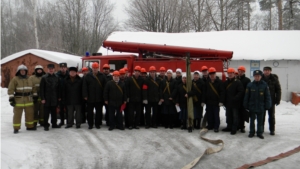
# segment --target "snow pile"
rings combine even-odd
[[[299,46],[300,42],[300,31],[221,31],[217,32],[209,32],[187,33],[166,33],[144,32],[114,32],[106,39],[109,41],[121,41],[156,44],[164,44],[169,45],[190,47],[205,48],[233,51],[233,56],[232,60],[300,60],[300,50]],[[99,52],[105,54],[120,54],[120,52],[107,51],[107,48],[100,47]]]
[[[69,64],[67,65],[75,66],[79,65],[81,68],[81,64],[82,60],[80,56],[73,55],[62,53],[50,51],[34,49],[28,49],[30,50],[25,50],[11,55],[6,57],[1,60],[1,64],[3,64],[10,61],[27,54],[30,53],[37,56],[45,59],[58,64],[62,62],[65,62]]]
[[[166,129],[162,128],[154,129],[127,130],[123,131],[118,130],[108,131],[107,127],[103,125],[100,130],[95,129],[89,130],[87,124],[83,124],[81,129],[72,128],[68,129],[63,128],[59,129],[52,129],[51,127],[49,132],[45,132],[40,126],[37,131],[26,131],[23,117],[21,129],[19,134],[13,134],[12,119],[13,114],[12,109],[8,102],[7,89],[1,89],[1,134],[1,138],[2,142],[1,147],[1,168],[50,168],[79,169],[83,168],[87,169],[98,168],[145,168],[149,169],[166,168],[181,168],[199,156],[207,147],[211,147],[212,145],[199,139],[199,129],[191,133],[177,129]],[[241,166],[246,163],[250,163],[262,160],[268,157],[277,155],[299,146],[300,138],[300,105],[295,106],[288,102],[282,101],[280,105],[276,107],[276,136],[270,136],[268,130],[268,123],[265,127],[264,141],[255,137],[251,139],[247,137],[250,126],[246,123],[246,129],[247,133],[244,134],[239,132],[233,136],[228,133],[221,132],[217,133],[210,131],[204,136],[208,138],[225,140],[225,147],[221,152],[204,157],[194,168],[235,168]],[[260,168],[296,168],[300,163],[300,152],[289,157],[268,164]],[[225,127],[225,113],[223,108],[221,108],[221,129]]]

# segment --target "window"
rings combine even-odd
[[[119,70],[127,66],[127,60],[109,60],[109,63],[108,61],[111,70],[109,71]]]

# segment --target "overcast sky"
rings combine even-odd
[[[115,19],[121,23],[128,18],[125,12],[125,6],[127,6],[127,5],[129,1],[130,0],[109,0],[110,2],[115,4],[114,11],[114,15]]]

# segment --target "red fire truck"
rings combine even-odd
[[[93,56],[88,56],[81,58],[83,59],[82,66],[85,67],[91,67],[93,62],[98,62],[100,66],[101,71],[104,64],[110,64],[111,71],[120,69],[127,66],[129,74],[132,74],[135,66],[140,66],[148,70],[150,66],[154,66],[158,69],[163,66],[167,69],[172,69],[174,72],[177,68],[181,68],[184,73],[186,72],[186,57],[188,52],[190,54],[191,64],[191,72],[198,70],[200,70],[202,66],[215,67],[217,71],[217,75],[223,79],[224,81],[226,77],[224,73],[224,69],[226,71],[228,67],[228,60],[232,59],[233,51],[224,51],[220,50],[208,49],[185,47],[164,45],[140,43],[126,42],[104,41],[102,46],[110,50],[121,53],[117,55],[104,55],[97,53],[93,54]],[[130,54],[126,54],[121,52],[132,53],[136,53],[138,55]]]

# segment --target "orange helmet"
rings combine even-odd
[[[82,69],[82,73],[84,71],[88,71],[88,68],[87,67],[83,67]]]
[[[120,76],[120,75],[119,71],[114,71],[113,74],[113,76]]]
[[[110,69],[110,66],[108,64],[104,64],[103,67],[103,69]]]
[[[149,71],[156,71],[156,70],[155,66],[150,66]]]
[[[216,69],[214,67],[210,67],[208,70],[209,73],[216,73]]]
[[[160,71],[166,71],[165,67],[160,67]]]
[[[205,71],[209,69],[208,68],[207,66],[202,66],[201,69],[201,71]]]
[[[235,74],[238,75],[238,72],[236,71],[235,70]]]
[[[137,71],[141,71],[141,67],[139,66],[135,66],[134,70]]]
[[[147,73],[146,69],[145,68],[141,68],[140,72],[141,70],[141,73]]]
[[[244,66],[240,66],[239,65],[238,70],[242,70],[242,71],[246,72],[246,68]]]
[[[235,69],[233,68],[228,68],[227,73],[235,73]]]
[[[125,70],[123,71],[128,71],[128,68],[126,67],[122,68]]]
[[[124,75],[126,73],[124,69],[120,69],[119,72],[120,74]]]
[[[92,64],[92,68],[99,68],[99,64],[96,62],[95,62]]]

